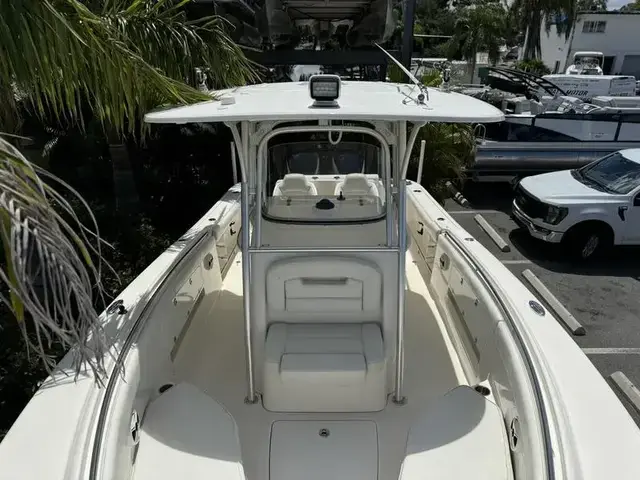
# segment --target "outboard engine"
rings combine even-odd
[[[357,47],[370,46],[374,43],[383,43],[389,39],[393,33],[395,26],[395,16],[392,8],[392,4],[391,0],[375,0],[371,3],[369,11],[360,22],[358,22],[351,28],[347,34],[347,42],[350,47]]]
[[[316,21],[314,24],[314,33],[317,40],[321,47],[330,39],[334,32],[335,28],[330,21]]]
[[[298,33],[292,20],[289,16],[280,0],[265,0],[263,7],[256,10],[256,14],[258,18],[259,30],[263,37],[267,38],[276,46],[290,43],[293,37]]]

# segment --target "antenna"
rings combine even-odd
[[[429,100],[427,87],[422,84],[419,80],[394,57],[387,51],[377,43],[374,44],[386,54],[394,63],[397,66],[403,71],[412,82],[416,86],[419,88],[421,93],[418,96],[417,103],[424,104],[425,96],[427,101]]]

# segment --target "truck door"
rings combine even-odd
[[[630,198],[630,204],[625,211],[623,206],[620,209],[619,214],[624,216],[624,231],[622,241],[625,244],[640,244],[640,188],[637,188],[634,193]]]

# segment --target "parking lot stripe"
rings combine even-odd
[[[624,355],[625,354],[640,355],[640,348],[582,348],[583,352],[588,355],[601,355],[620,354]]]
[[[506,265],[511,265],[528,264],[532,264],[532,261],[524,259],[520,260],[503,260],[502,263]]]

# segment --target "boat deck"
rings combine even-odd
[[[408,430],[414,418],[430,401],[439,397],[458,385],[467,383],[444,326],[417,266],[409,251],[407,259],[407,276],[404,392],[408,399],[407,405],[398,406],[389,399],[384,411],[364,413],[278,413],[265,410],[261,404],[249,405],[244,403],[246,392],[246,364],[245,360],[241,262],[238,254],[225,278],[222,291],[211,312],[192,326],[175,360],[176,380],[191,383],[222,404],[236,420],[239,430],[245,474],[249,480],[263,480],[269,477],[269,469],[277,468],[272,457],[279,454],[275,452],[274,438],[285,439],[290,420],[309,422],[310,428],[316,429],[318,422],[337,422],[352,421],[348,427],[353,434],[354,443],[365,443],[373,437],[367,434],[374,425],[377,436],[378,480],[397,479],[404,456]],[[286,441],[277,444],[277,449],[284,457],[277,461],[290,464],[301,457],[292,444]],[[375,468],[370,455],[363,451],[362,462],[369,463],[349,478],[359,478]],[[304,474],[307,479],[317,475],[326,478],[327,471]],[[282,421],[272,432],[272,424]],[[319,458],[314,450],[313,457]]]

